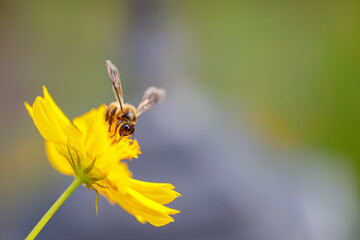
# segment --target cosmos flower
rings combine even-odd
[[[127,137],[123,137],[120,141],[114,140],[108,124],[105,120],[106,106],[102,105],[98,108],[76,118],[72,122],[67,118],[56,104],[44,85],[43,89],[44,97],[38,96],[31,107],[26,101],[25,106],[35,125],[45,140],[46,152],[50,163],[59,172],[66,175],[71,175],[79,179],[89,190],[93,189],[108,199],[110,203],[119,205],[142,223],[148,222],[155,226],[162,226],[174,221],[170,215],[179,213],[179,211],[163,206],[181,195],[174,191],[173,185],[166,183],[157,183],[145,182],[133,179],[125,161],[127,159],[137,158],[140,153],[140,148],[136,140],[132,141]]]

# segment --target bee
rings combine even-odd
[[[132,135],[134,140],[135,127],[138,117],[144,112],[163,100],[166,94],[165,89],[153,87],[149,87],[144,93],[143,97],[138,107],[136,109],[133,104],[124,103],[123,98],[123,93],[121,85],[120,75],[116,66],[112,64],[110,60],[107,60],[106,63],[107,70],[112,83],[112,87],[115,97],[117,101],[113,102],[108,106],[105,119],[109,124],[109,132],[112,132],[112,124],[115,123],[114,132],[113,138],[119,132],[119,142],[123,137]]]

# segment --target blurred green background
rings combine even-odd
[[[110,103],[113,99],[105,69],[105,59],[111,59],[120,70],[125,94],[130,102],[137,103],[145,87],[157,83],[167,85],[166,79],[158,82],[146,78],[146,74],[156,72],[152,77],[168,75],[169,65],[178,72],[191,77],[191,81],[210,97],[213,108],[212,113],[221,119],[220,124],[235,132],[240,131],[245,126],[265,148],[282,155],[298,149],[319,150],[333,156],[320,162],[325,165],[332,164],[349,169],[356,187],[351,189],[353,201],[352,211],[358,213],[360,139],[360,5],[358,1],[63,1],[5,1],[0,1],[0,106],[1,110],[0,125],[0,201],[1,205],[0,232],[4,233],[3,239],[20,230],[19,226],[27,226],[18,236],[20,240],[36,221],[22,218],[22,213],[35,206],[41,196],[47,196],[52,202],[72,179],[55,173],[46,160],[41,137],[37,132],[23,105],[24,101],[33,102],[36,96],[42,95],[42,85],[46,85],[55,100],[70,119],[75,117],[102,103]],[[153,58],[170,63],[166,66],[153,65],[142,71],[142,49],[137,47],[137,41],[144,41],[155,46],[167,46]],[[358,223],[355,218],[350,225],[350,237],[356,239]],[[202,109],[193,109],[189,105],[187,114],[202,115]],[[299,158],[295,164],[305,165],[311,168],[313,163]],[[284,158],[272,164],[288,165],[291,160]],[[141,31],[150,32],[150,39],[142,39]],[[157,41],[156,35],[161,35],[163,43]],[[69,181],[59,185],[65,178]]]

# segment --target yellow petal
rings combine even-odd
[[[159,227],[167,224],[174,221],[174,219],[167,214],[159,214],[155,215],[147,213],[135,207],[133,207],[129,204],[128,203],[127,198],[128,197],[124,196],[121,198],[117,199],[117,203],[125,210],[136,218],[140,223],[144,223],[148,222],[153,225],[157,227]]]
[[[145,182],[133,179],[129,179],[128,181],[130,187],[141,193],[148,198],[157,202],[161,204],[165,204],[169,203],[181,195],[177,192],[173,190],[175,187],[172,185],[168,183],[157,183]]]
[[[64,132],[59,125],[51,109],[47,107],[45,102],[44,101],[41,97],[37,97],[33,105],[33,117],[34,123],[38,129],[41,135],[48,141],[54,142],[60,144],[66,145],[67,143],[67,138]]]
[[[136,198],[129,194],[123,194],[110,188],[97,188],[101,194],[106,196],[110,202],[115,202],[121,206],[125,210],[129,213],[136,217],[137,220],[142,223],[148,222],[153,225],[159,227],[167,224],[174,221],[174,219],[168,215],[170,214],[175,214],[179,212],[179,211],[168,208],[164,206],[155,204],[157,209],[157,210],[154,210],[154,207],[145,206],[141,199],[140,201]],[[163,208],[161,209],[158,211],[158,208]]]
[[[89,158],[99,158],[102,154],[108,152],[112,142],[108,135],[107,127],[105,123],[105,117],[106,109],[103,105],[96,109],[93,109],[83,115],[78,117],[73,120],[74,125],[83,133],[86,138],[84,142],[85,151],[92,156]]]
[[[69,155],[65,155],[67,150],[65,146],[63,145],[56,144],[48,141],[45,141],[45,147],[47,156],[51,165],[58,171],[63,174],[68,175],[74,175],[74,171],[71,166],[68,159]]]
[[[147,222],[155,226],[162,226],[174,221],[169,215],[180,213],[179,211],[162,205],[163,203],[168,202],[180,195],[171,189],[175,188],[171,184],[153,183],[149,183],[143,182],[126,177],[121,177],[122,173],[117,170],[118,175],[111,175],[107,177],[107,179],[117,177],[117,179],[113,179],[110,186],[104,179],[101,184],[107,186],[107,188],[103,188],[97,187],[97,189],[102,195],[106,196],[111,203],[115,202],[121,206],[125,210],[129,213],[135,216],[138,221],[142,223]]]
[[[49,141],[60,144],[67,145],[69,142],[81,152],[82,145],[81,140],[82,142],[83,137],[81,133],[69,120],[58,107],[53,100],[44,86],[44,98],[40,97],[37,97],[32,107],[32,108],[25,102],[25,106],[32,117],[34,122],[40,133],[47,141]]]
[[[174,222],[174,219],[171,217],[167,215],[161,216],[156,216],[145,213],[137,210],[133,210],[135,214],[137,219],[141,216],[140,218],[144,221],[146,221],[153,225],[157,227],[163,226],[169,224],[170,222]]]
[[[56,116],[56,119],[58,123],[61,127],[65,129],[71,123],[69,120],[57,105],[52,98],[48,92],[47,88],[44,85],[43,87],[43,92],[44,98],[43,98],[46,103],[46,107],[50,109],[54,116]]]
[[[143,223],[147,223],[145,222],[147,221],[142,218],[138,216],[135,216],[136,218],[139,222],[145,224]]]
[[[56,122],[54,124],[59,126],[67,137],[67,145],[69,142],[79,151],[83,151],[83,145],[82,143],[83,139],[83,135],[75,125],[70,121],[56,104],[48,92],[45,86],[43,86],[44,101],[45,103],[44,107],[49,109],[50,110],[48,116],[49,117],[50,117],[52,121]]]
[[[154,223],[154,219],[162,219],[162,222],[166,222],[166,224],[174,220],[168,215],[179,213],[179,211],[169,208],[150,199],[149,199],[140,193],[128,187],[125,195],[118,193],[120,192],[111,191],[115,197],[115,201],[126,210],[130,208],[132,214],[140,217],[154,225],[159,225],[159,223]]]
[[[127,188],[127,192],[132,199],[132,207],[153,215],[158,216],[173,214],[176,214],[180,212],[180,211],[173,209],[169,208],[165,206],[146,197],[139,192],[131,188]]]
[[[131,179],[132,175],[131,171],[129,170],[126,162],[118,162],[117,165],[112,168],[112,169],[113,170],[108,173],[108,177],[109,179],[113,179],[118,185],[122,185],[126,183],[126,185],[128,184],[128,180]]]
[[[31,118],[33,118],[33,111],[32,107],[27,103],[29,102],[24,102],[24,104],[27,110],[29,115],[30,115]]]

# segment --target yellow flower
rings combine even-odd
[[[140,153],[140,148],[136,140],[133,142],[127,137],[122,138],[120,142],[114,141],[108,130],[109,126],[105,120],[106,108],[103,104],[102,106],[74,119],[72,123],[63,113],[49,94],[45,86],[43,87],[44,97],[37,97],[32,107],[25,101],[26,108],[33,120],[35,125],[45,140],[46,153],[51,164],[55,169],[64,174],[82,178],[89,190],[92,189],[103,195],[113,204],[117,203],[128,212],[136,217],[139,222],[144,223],[148,222],[155,226],[162,226],[174,221],[169,215],[177,214],[179,211],[163,206],[181,195],[174,191],[174,186],[168,183],[157,183],[145,182],[133,179],[131,173],[128,169],[127,164],[121,160],[136,158]]]

